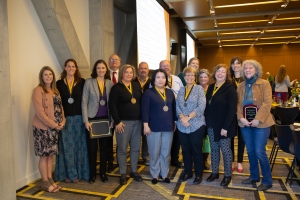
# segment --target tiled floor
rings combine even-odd
[[[178,178],[182,170],[174,167],[170,167],[171,184],[167,184],[162,181],[155,185],[152,185],[149,171],[149,167],[145,166],[140,161],[138,171],[143,176],[143,182],[137,182],[128,176],[128,184],[120,187],[119,180],[118,167],[113,172],[108,174],[108,183],[102,183],[98,176],[94,184],[90,184],[86,181],[81,181],[77,183],[68,183],[60,182],[59,185],[64,188],[59,193],[48,193],[40,190],[41,179],[40,179],[23,187],[17,191],[17,200],[32,199],[92,199],[123,199],[127,200],[162,199],[250,199],[268,199],[276,200],[293,199],[300,199],[300,175],[297,167],[292,185],[285,185],[286,177],[288,173],[288,168],[291,164],[293,157],[289,154],[284,153],[280,151],[277,157],[276,163],[273,170],[273,187],[265,192],[259,192],[255,189],[260,183],[252,185],[244,185],[240,182],[249,176],[249,165],[247,155],[245,150],[244,161],[244,173],[234,172],[232,180],[228,187],[221,187],[220,183],[223,177],[223,173],[222,163],[220,166],[220,178],[210,183],[205,181],[211,171],[207,170],[203,175],[203,182],[199,185],[192,185],[194,177],[185,182],[179,182]],[[267,148],[267,152],[269,155],[273,143],[269,140]]]

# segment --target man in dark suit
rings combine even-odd
[[[138,67],[138,76],[133,80],[136,82],[138,82],[141,87],[143,93],[149,88],[151,81],[148,76],[149,72],[149,68],[147,63],[145,62],[141,62]],[[143,126],[141,131],[142,135],[142,152],[141,152],[144,163],[144,164],[148,166],[150,163],[148,148],[146,136],[143,133],[143,128],[144,130]]]
[[[108,63],[110,71],[111,80],[115,85],[118,81],[118,76],[121,60],[121,58],[116,54],[112,54],[109,58]],[[113,152],[113,137],[110,137],[108,145],[107,156],[107,161],[108,163],[107,168],[107,172],[111,173],[110,172],[114,169],[113,163],[114,159]],[[114,128],[113,127],[112,132],[114,132]]]

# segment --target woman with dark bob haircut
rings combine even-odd
[[[91,120],[105,119],[109,119],[108,101],[111,89],[113,84],[110,80],[109,70],[105,61],[103,60],[99,60],[95,62],[92,72],[91,78],[87,79],[85,83],[83,91],[82,104],[82,111],[83,121],[85,125],[86,131],[86,135],[89,157],[90,170],[90,174],[89,183],[91,184],[95,182],[96,176],[96,163],[97,157],[98,139],[91,139],[89,132],[91,130],[91,126],[89,122]],[[106,173],[106,156],[107,152],[108,137],[99,138],[100,152],[100,177],[102,182],[107,182],[108,180]]]
[[[157,184],[159,176],[162,178],[165,183],[170,183],[170,179],[168,178],[170,153],[173,137],[173,133],[175,129],[175,121],[177,121],[176,114],[175,98],[173,93],[171,89],[165,88],[168,82],[167,78],[167,74],[163,69],[158,69],[153,72],[151,82],[152,88],[148,89],[143,95],[142,102],[142,119],[144,126],[144,133],[147,137],[147,141],[150,157],[150,172],[152,176],[152,184]]]
[[[230,147],[231,143],[231,138],[236,135],[237,122],[236,118],[237,96],[236,90],[234,86],[231,81],[230,71],[226,64],[218,64],[214,69],[212,78],[216,82],[209,85],[206,96],[206,107],[205,114],[206,124],[210,141],[211,151],[211,159],[212,173],[207,179],[208,182],[211,182],[219,178],[220,150],[221,149],[223,157],[224,163],[224,177],[221,183],[221,186],[228,186],[231,180],[232,172],[231,166],[232,164],[232,152]]]
[[[89,168],[88,153],[86,141],[85,130],[84,124],[82,122],[82,108],[81,110],[82,96],[83,88],[85,80],[81,76],[78,68],[77,63],[74,59],[69,59],[65,61],[64,68],[63,72],[61,74],[61,78],[56,82],[57,88],[59,91],[62,99],[62,103],[64,110],[66,118],[66,122],[65,126],[59,134],[59,153],[56,158],[56,164],[55,175],[56,179],[60,181],[71,182],[75,183],[82,179],[87,181],[89,178]]]

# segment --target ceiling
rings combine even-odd
[[[300,43],[300,0],[215,0],[163,0],[175,14],[171,14],[170,17],[180,17],[185,23],[187,28],[198,41],[199,46],[218,46],[222,47],[229,46],[247,46],[254,45],[281,44]]]

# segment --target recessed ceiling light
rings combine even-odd
[[[221,43],[220,39],[219,41],[218,39],[218,43]]]
[[[222,47],[222,45],[219,45],[219,47]]]

